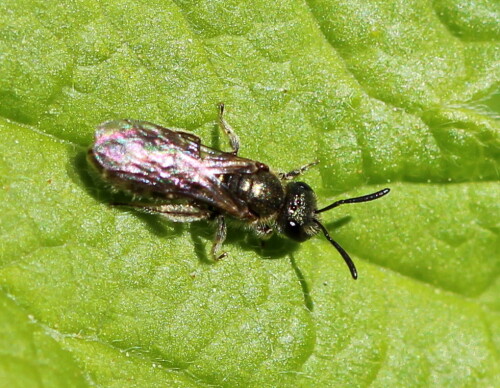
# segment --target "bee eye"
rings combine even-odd
[[[307,240],[308,236],[304,233],[303,227],[297,222],[294,220],[289,220],[286,224],[283,231],[286,236],[296,241],[302,242],[303,241]]]

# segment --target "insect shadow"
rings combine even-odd
[[[107,192],[98,190],[89,170],[88,165],[86,161],[86,151],[80,151],[75,154],[68,152],[68,156],[69,162],[66,168],[68,176],[74,183],[81,187],[86,191],[88,195],[101,202],[105,199],[100,197],[110,198]]]
[[[296,261],[294,254],[301,244],[275,235],[267,240],[262,240],[250,232],[236,226],[228,228],[228,235],[226,240],[229,246],[237,244],[245,251],[254,251],[261,259],[268,260],[280,259],[288,255],[291,267],[295,273],[301,287],[305,306],[311,313],[314,309],[314,304],[310,292],[310,287],[302,271]],[[211,226],[208,222],[191,223],[190,232],[194,246],[194,250],[199,260],[204,263],[211,264],[215,262],[207,255],[206,241],[211,238],[213,234]],[[222,260],[231,260],[238,258],[231,254]],[[244,233],[244,238],[241,237]]]
[[[213,231],[208,222],[191,223],[189,230],[195,253],[199,261],[206,264],[210,264],[215,262],[208,257],[206,249],[206,240],[213,237]]]
[[[325,224],[325,226],[330,230],[336,230],[341,228],[346,225],[352,221],[352,216],[346,216],[344,217],[343,217],[334,221]]]
[[[295,256],[290,250],[284,250],[289,257],[290,263],[296,275],[301,287],[304,300],[305,307],[312,313],[314,309],[314,303],[310,293],[310,287],[302,271],[296,261]],[[325,225],[331,230],[335,230],[338,229],[351,222],[352,218],[351,216],[345,216],[335,221],[331,222]],[[293,243],[296,245],[294,250],[298,248],[299,243]]]
[[[228,256],[221,260],[230,260],[237,259],[236,254],[230,247],[237,246],[243,251],[249,251],[253,252],[262,259],[267,260],[279,259],[286,256],[295,251],[299,248],[300,244],[296,242],[274,235],[267,240],[261,240],[250,231],[244,229],[236,223],[230,223],[227,234]],[[207,247],[207,241],[213,240],[214,228],[214,224],[209,221],[194,222],[190,224],[189,228],[191,239],[193,243],[195,253],[200,262],[211,264],[216,263],[211,256]]]
[[[314,305],[313,300],[310,294],[310,288],[304,275],[302,271],[296,262],[294,255],[290,254],[289,256],[291,265],[296,275],[301,287],[305,306],[311,313],[314,309]]]
[[[122,211],[131,213],[137,216],[147,227],[149,231],[159,237],[177,236],[182,234],[185,228],[185,224],[175,223],[170,223],[161,219],[161,216],[153,214],[148,214],[126,206],[116,205],[114,204],[126,203],[130,202],[130,197],[122,193],[109,191],[109,186],[102,182],[89,167],[86,158],[86,152],[82,151],[70,156],[70,162],[67,169],[69,177],[86,191],[88,195],[97,201],[106,205],[110,208],[116,208]]]

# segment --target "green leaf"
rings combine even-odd
[[[500,386],[499,148],[500,12],[497,1],[451,0],[390,2],[382,1],[174,1],[41,2],[5,0],[0,6],[0,381],[8,387],[69,386],[279,387],[362,386]],[[227,142],[216,126],[217,104],[226,103],[228,120],[242,139],[241,155],[267,163],[278,171],[288,171],[317,159],[321,163],[302,178],[316,190],[320,207],[339,199],[391,187],[390,195],[371,203],[343,206],[324,214],[323,221],[334,238],[351,254],[358,268],[359,280],[354,282],[338,253],[321,235],[298,245],[277,236],[263,245],[251,232],[232,224],[224,247],[230,257],[214,264],[208,257],[214,227],[209,223],[171,224],[160,218],[110,206],[114,194],[89,172],[84,155],[97,125],[104,120],[129,117],[193,131],[209,145],[227,149]]]

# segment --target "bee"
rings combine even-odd
[[[122,205],[130,206],[149,213],[159,214],[173,222],[191,222],[203,220],[215,220],[216,230],[210,253],[215,261],[227,256],[227,252],[219,253],[226,236],[226,217],[237,219],[250,226],[260,238],[268,238],[276,231],[297,242],[306,241],[321,231],[329,242],[336,248],[346,263],[353,278],[357,279],[357,270],[350,256],[330,235],[320,221],[319,214],[344,204],[372,201],[390,193],[388,188],[363,196],[340,200],[320,209],[317,208],[315,193],[307,183],[291,181],[319,162],[308,164],[287,173],[275,173],[264,163],[238,156],[240,143],[237,134],[224,118],[224,104],[219,104],[219,127],[227,135],[231,148],[230,152],[221,151],[202,144],[201,139],[192,133],[165,128],[149,122],[129,119],[109,121],[100,124],[95,133],[95,142],[88,151],[87,160],[114,189],[127,193],[138,201]]]

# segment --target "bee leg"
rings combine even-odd
[[[219,255],[218,252],[226,238],[227,233],[227,229],[224,216],[219,214],[216,218],[217,223],[215,236],[211,250],[211,254],[215,262],[224,258],[229,254],[226,252],[224,252]]]
[[[265,241],[267,240],[273,235],[274,231],[271,226],[270,226],[266,224],[257,224],[253,226],[253,227],[256,234],[259,239],[260,243],[260,248],[263,249],[265,248]]]
[[[225,132],[229,139],[230,144],[232,149],[232,154],[237,155],[238,153],[239,148],[240,144],[239,138],[233,129],[226,121],[224,118],[224,104],[220,102],[219,107],[219,125],[221,129]]]
[[[281,180],[291,180],[304,173],[310,168],[318,164],[319,162],[320,161],[315,161],[313,162],[305,165],[295,170],[291,171],[287,173],[279,173],[278,175]]]
[[[272,235],[273,235],[274,231],[269,225],[265,224],[256,224],[254,227],[255,232],[260,239],[265,240],[269,239]]]
[[[154,205],[139,203],[113,203],[113,205],[118,206],[130,207],[135,208],[143,212],[151,214],[158,214],[173,222],[191,222],[203,220],[210,218],[213,214],[209,210],[203,209],[191,204],[166,204]]]

